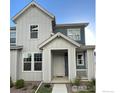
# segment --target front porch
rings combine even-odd
[[[42,68],[43,74],[43,81],[47,83],[54,82],[67,82],[74,79],[79,75],[81,74],[85,76],[84,78],[88,79],[90,81],[93,76],[93,49],[91,48],[87,49],[87,47],[83,48],[83,47],[81,48],[81,45],[78,43],[67,37],[60,33],[58,33],[51,37],[40,45],[39,47],[42,51],[43,55],[42,65],[43,69]],[[76,58],[76,53],[80,51],[87,51],[87,55],[86,53],[87,59],[87,67],[82,69],[86,70],[84,71],[77,71]],[[80,50],[77,51],[77,49],[81,49]],[[80,65],[79,68],[80,70]]]

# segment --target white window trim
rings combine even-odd
[[[33,40],[37,40],[39,36],[39,24],[29,24],[29,39]],[[31,36],[30,26],[32,25],[38,25],[38,34],[37,38],[31,38],[30,34]]]
[[[79,38],[80,39],[76,40],[72,38],[70,38],[76,41],[80,41],[81,39],[81,32],[80,34],[81,30],[80,28],[70,28],[68,29],[67,30],[67,35],[69,38],[69,31],[72,30],[79,30],[80,35],[79,33]]]
[[[84,66],[84,54],[82,53],[77,53],[77,66]],[[78,59],[79,61],[78,56],[79,55],[83,55],[83,59],[82,64],[78,64]]]
[[[23,52],[22,55],[22,72],[42,72],[43,70],[43,68],[42,66],[42,70],[37,71],[35,70],[34,69],[34,53],[41,53],[43,52]],[[28,54],[29,53],[32,55],[33,55],[31,61],[32,59],[31,64],[31,70],[29,71],[24,71],[24,63],[23,58],[24,60],[24,54]]]
[[[36,52],[33,54],[33,61],[34,63],[33,63],[33,69],[35,72],[41,72],[42,70],[36,70],[34,69],[34,64],[35,64],[35,62],[34,62],[34,54],[41,53],[41,52]],[[36,62],[36,63],[41,63],[42,64],[42,62]],[[42,67],[41,69],[43,69]],[[44,60],[42,59],[42,60]],[[43,57],[42,57],[43,58]]]

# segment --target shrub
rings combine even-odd
[[[92,79],[92,82],[95,87],[96,81],[95,79],[94,79]]]
[[[92,81],[91,80],[88,84],[87,82],[87,89],[90,91],[94,92],[95,90],[95,86],[94,86]]]
[[[11,77],[10,78],[10,88],[13,87],[14,84],[13,83]]]
[[[52,86],[49,84],[45,84],[44,87],[46,88],[50,88]]]
[[[18,80],[17,80],[15,84],[15,85],[17,89],[25,87],[24,86],[24,80],[22,79]]]
[[[70,83],[73,85],[79,86],[80,84],[81,79],[77,78],[76,79],[75,78],[73,82],[71,81]]]

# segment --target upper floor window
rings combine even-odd
[[[30,25],[30,38],[38,38],[38,25]]]
[[[84,65],[84,57],[83,53],[78,53],[77,56],[77,66]]]
[[[75,28],[71,29],[67,29],[67,33],[68,37],[69,37],[77,41],[81,40],[80,31],[80,29],[78,28]]]
[[[15,45],[16,43],[16,32],[14,31],[15,32],[10,32],[10,45]]]

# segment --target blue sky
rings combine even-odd
[[[43,7],[53,14],[53,16],[54,14],[56,18],[56,22],[57,24],[66,23],[72,23],[85,22],[89,22],[89,26],[86,28],[91,32],[87,32],[93,35],[92,36],[95,40],[94,36],[95,38],[95,31],[96,33],[95,28],[95,0],[34,0],[38,3]],[[11,18],[23,8],[30,2],[33,0],[10,0],[10,16]],[[14,26],[14,24],[11,19],[10,24],[12,26]]]

